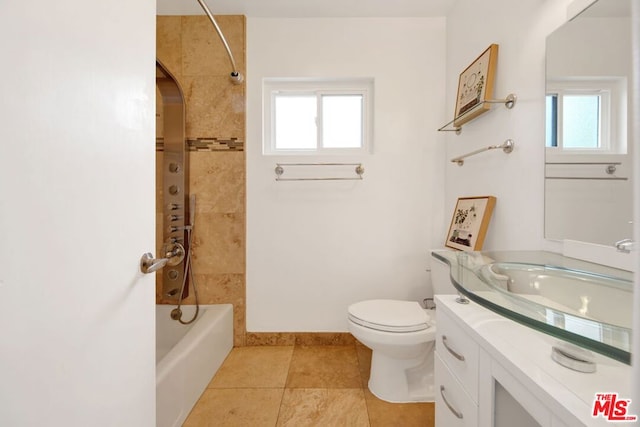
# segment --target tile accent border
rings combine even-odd
[[[229,138],[213,137],[199,137],[201,138],[187,139],[188,151],[202,151],[206,152],[223,151],[244,151],[244,142],[242,139],[234,137]],[[164,138],[156,138],[156,151],[164,151]]]
[[[316,333],[308,332],[295,333],[283,332],[268,332],[264,333],[246,332],[246,346],[272,346],[295,345],[352,345],[356,343],[356,339],[348,332],[342,333],[320,332]]]

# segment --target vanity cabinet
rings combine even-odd
[[[478,402],[478,376],[479,346],[463,329],[450,319],[443,317],[441,321],[439,316],[437,320],[436,347],[436,353],[445,365],[450,369],[457,380],[463,385],[466,392],[474,402]],[[436,315],[441,316],[436,310]]]
[[[630,398],[630,366],[597,354],[598,372],[590,374],[576,372],[556,364],[551,358],[551,348],[556,339],[501,316],[473,302],[465,305],[457,303],[455,295],[436,295],[437,332],[435,358],[436,427],[476,426],[481,427],[531,427],[535,426],[554,427],[606,426],[611,424],[603,417],[591,417],[595,393],[616,392],[623,397]]]
[[[474,427],[478,425],[478,383],[479,377],[478,366],[479,346],[454,322],[449,319],[442,319],[436,310],[438,318],[436,340],[435,359],[436,424],[439,426],[464,427]]]
[[[436,406],[436,426],[459,427],[474,427],[478,426],[478,407],[477,402],[472,399],[463,385],[445,363],[437,352],[434,359],[435,366]]]

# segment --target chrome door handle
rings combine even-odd
[[[634,250],[636,246],[635,242],[631,239],[627,238],[616,242],[614,244],[618,252],[629,253],[633,250]]]
[[[168,262],[168,258],[164,258],[156,259],[154,258],[152,253],[146,253],[142,255],[140,262],[140,268],[141,272],[145,274],[149,274],[155,272],[165,266]]]
[[[445,388],[443,385],[440,385],[440,393],[443,400],[446,405],[453,414],[459,419],[463,419],[463,414],[459,411],[458,411],[449,403],[444,394]]]
[[[457,359],[461,361],[465,361],[465,360],[464,356],[455,351],[450,347],[449,347],[447,343],[447,339],[446,335],[442,335],[442,341],[444,346],[448,351],[451,355],[452,355]]]
[[[166,265],[174,266],[183,261],[186,253],[184,247],[179,243],[175,242],[165,246],[162,251],[166,253],[164,258],[154,258],[152,253],[149,252],[142,255],[140,262],[140,269],[142,273],[149,274],[158,271]]]

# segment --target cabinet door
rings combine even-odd
[[[436,351],[435,360],[435,379],[436,409],[435,413],[436,421],[436,427],[477,427],[478,423],[477,415],[478,409],[475,403],[471,398],[464,390],[464,388],[447,367]]]

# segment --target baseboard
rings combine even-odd
[[[247,332],[245,342],[247,346],[273,346],[296,345],[354,345],[356,342],[355,338],[348,332],[252,332]]]

